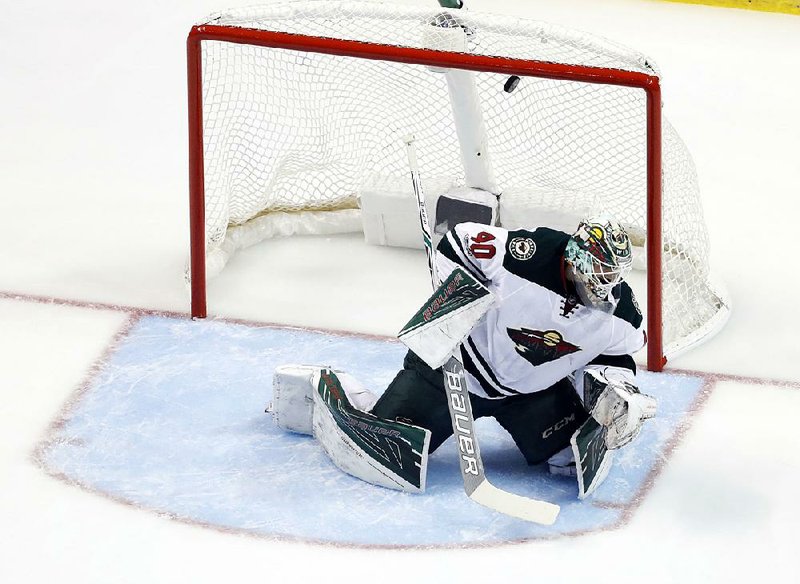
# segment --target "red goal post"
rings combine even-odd
[[[204,156],[204,82],[203,43],[212,41],[315,54],[333,55],[346,58],[373,60],[528,77],[633,88],[641,90],[646,96],[646,212],[648,369],[659,372],[666,363],[663,334],[662,261],[662,138],[661,91],[659,76],[636,71],[430,49],[260,29],[240,26],[208,23],[193,26],[187,40],[191,251],[189,272],[191,281],[191,315],[203,319],[207,314],[206,291],[206,172]]]

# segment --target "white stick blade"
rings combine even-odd
[[[528,521],[544,525],[553,525],[560,511],[560,507],[554,504],[524,497],[498,489],[485,480],[471,493],[470,497],[473,501],[504,514]]]

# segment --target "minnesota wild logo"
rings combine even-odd
[[[555,330],[542,331],[524,328],[517,329],[507,328],[507,333],[515,345],[517,353],[535,366],[550,362],[579,351],[580,347],[565,341],[562,334]]]
[[[532,238],[524,237],[515,237],[509,242],[508,247],[510,254],[516,259],[522,261],[530,259],[536,253],[536,244]]]

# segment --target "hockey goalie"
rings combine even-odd
[[[398,336],[410,347],[401,369],[379,398],[344,371],[305,365],[286,365],[275,370],[272,412],[277,425],[289,431],[313,434],[340,469],[376,485],[413,492],[424,491],[428,456],[455,432],[441,365],[452,354],[463,364],[473,418],[493,417],[509,434],[529,465],[546,464],[551,473],[577,476],[579,497],[589,496],[608,474],[613,452],[635,440],[645,420],[655,415],[655,400],[636,389],[636,366],[631,356],[647,343],[639,307],[625,277],[632,265],[631,243],[626,232],[615,220],[605,217],[583,219],[572,234],[544,227],[510,231],[497,226],[471,222],[455,224],[440,240],[434,258],[439,288]]]

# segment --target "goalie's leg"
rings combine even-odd
[[[378,400],[371,412],[381,418],[407,422],[427,429],[431,431],[430,452],[434,451],[448,438],[453,434],[453,424],[448,404],[448,395],[445,385],[445,378],[442,368],[433,369],[412,351],[408,351],[404,361],[404,366]],[[493,415],[502,400],[490,400],[470,393],[469,398],[474,419]]]
[[[433,370],[411,351],[408,352],[404,360],[404,366],[377,401],[371,411],[375,415],[381,418],[408,423],[428,429],[431,433],[430,452],[435,451],[453,432],[444,385],[444,380],[441,368]]]
[[[532,465],[541,463],[570,446],[570,438],[589,416],[570,381],[565,379],[543,391],[491,400],[470,394],[470,400],[475,419],[490,416],[495,418],[510,435],[528,463]],[[372,409],[372,413],[382,418],[405,422],[429,429],[431,433],[430,453],[439,447],[453,432],[441,369],[432,369],[410,350],[404,359],[404,366]]]
[[[565,379],[545,390],[534,393],[502,398],[502,405],[492,414],[509,433],[528,463],[532,465],[544,462],[571,445],[570,438],[589,416],[571,382]]]

